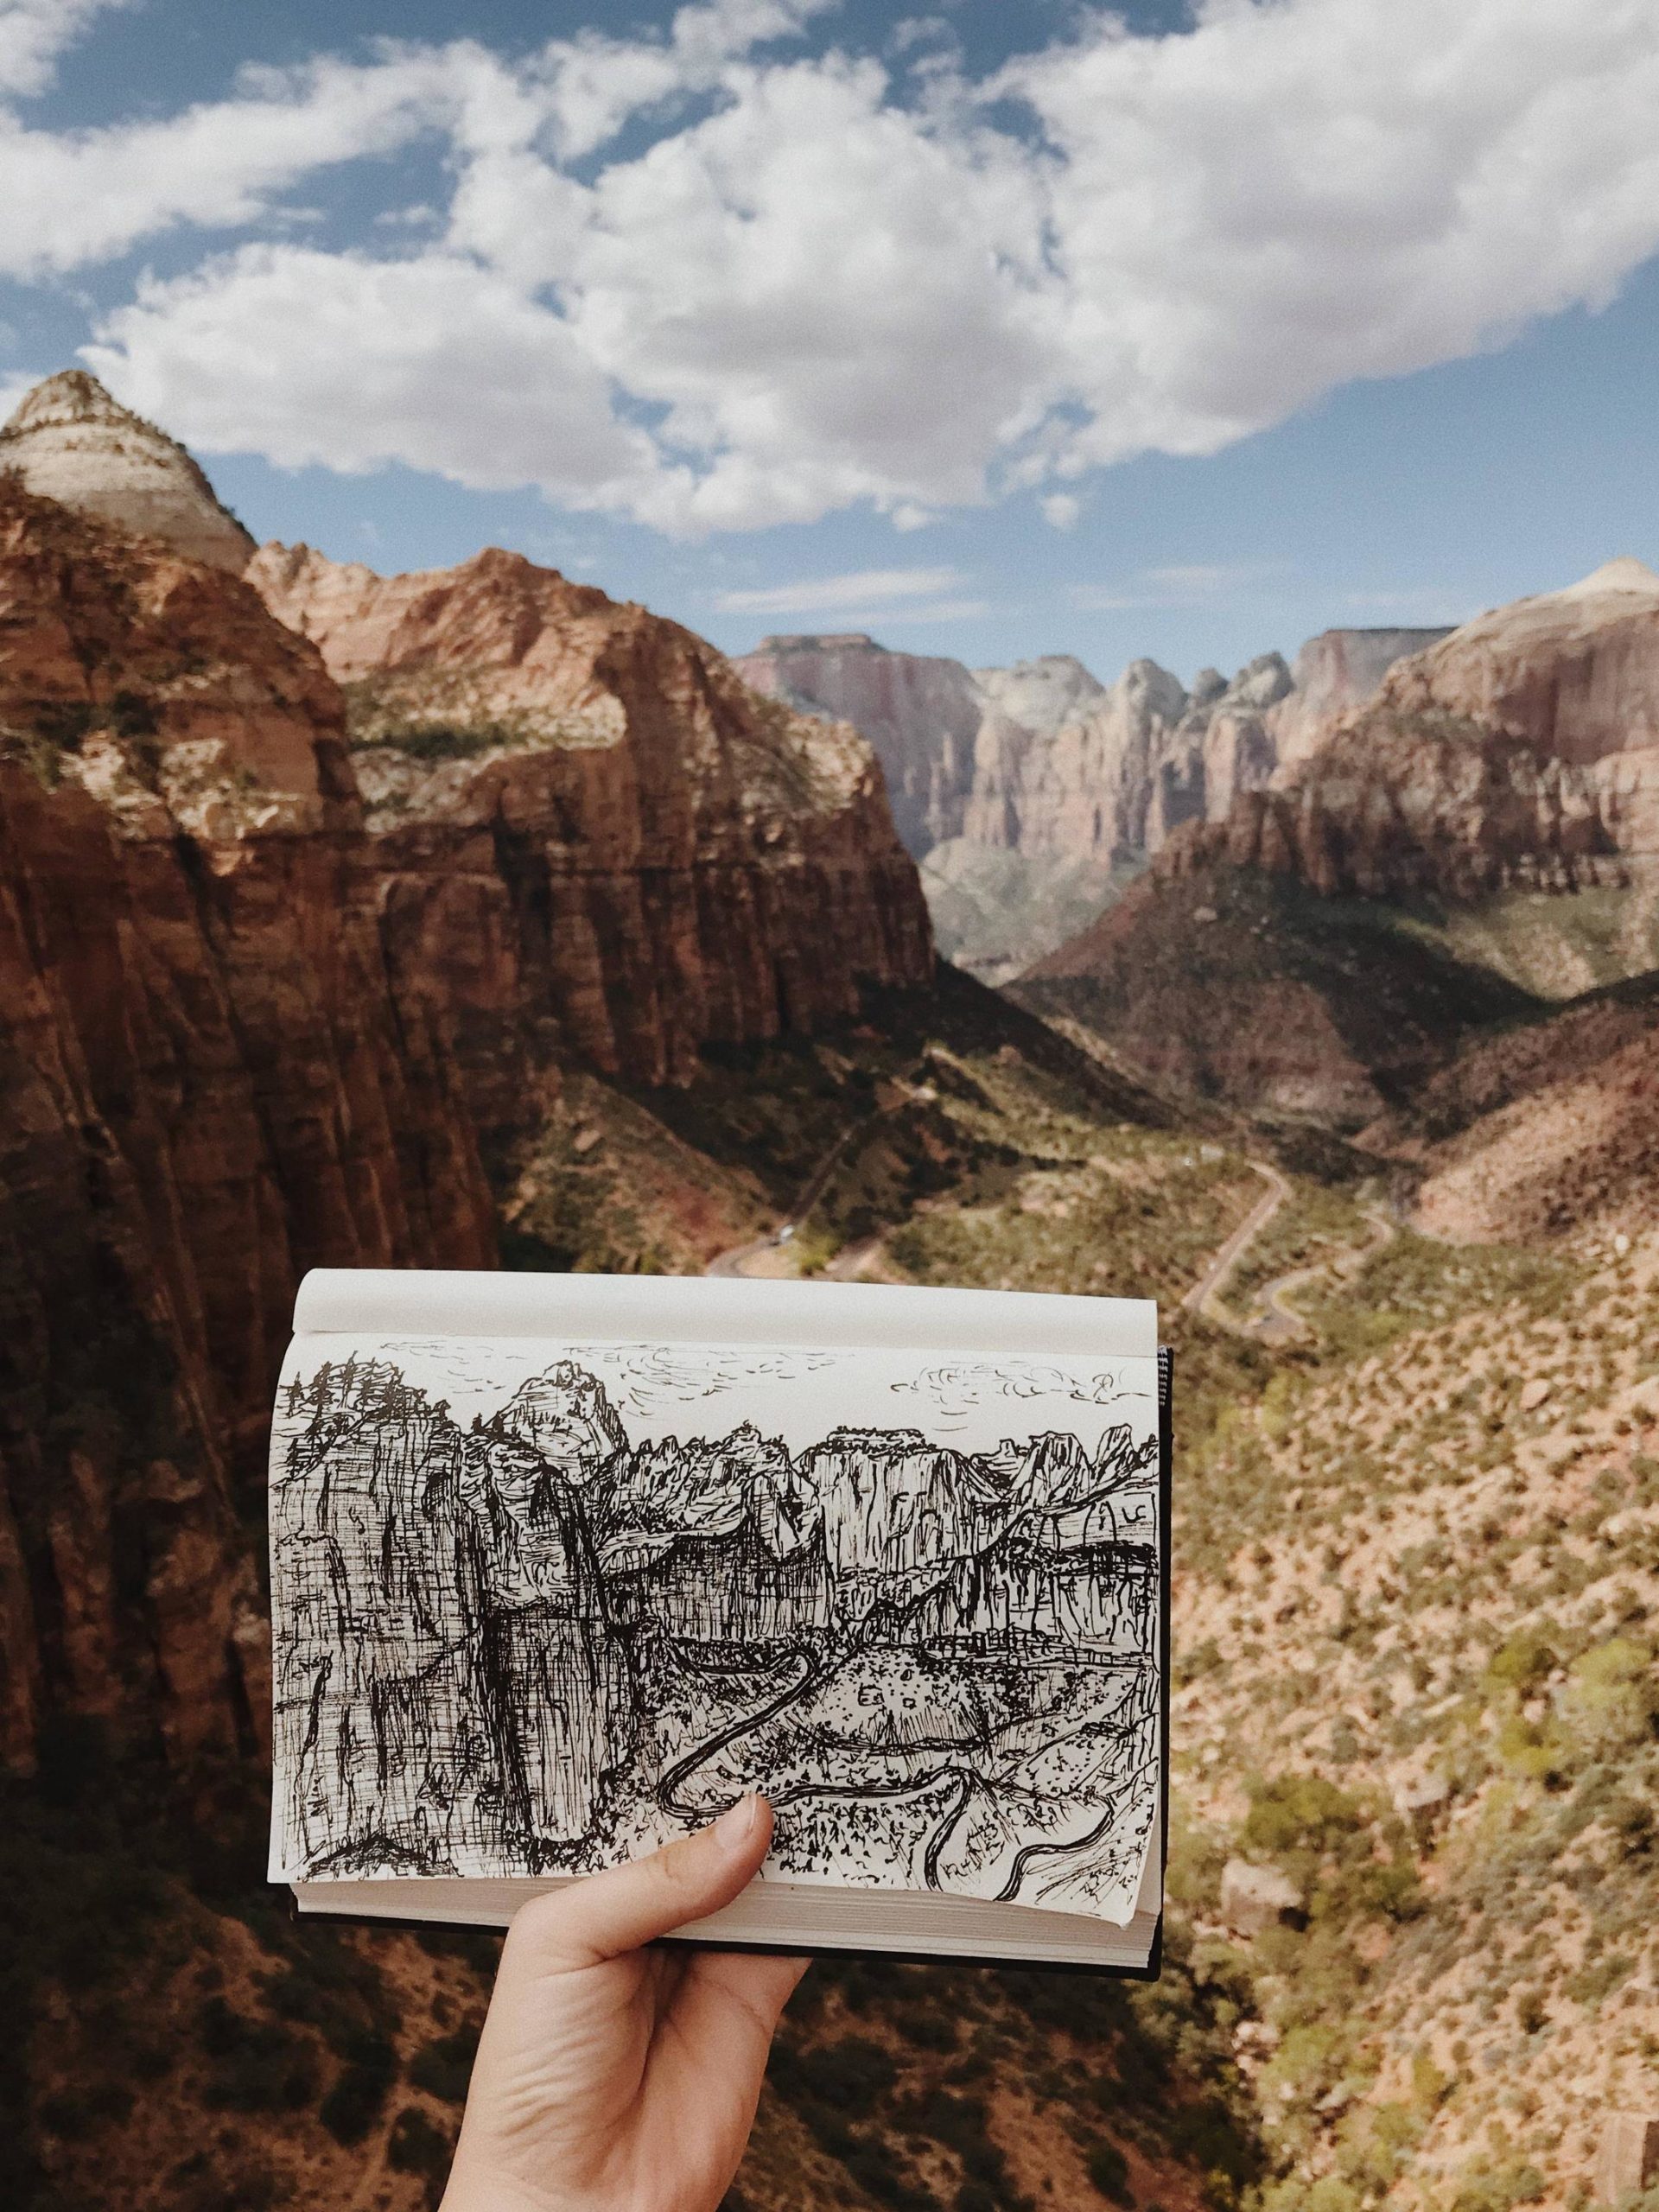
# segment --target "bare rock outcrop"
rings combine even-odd
[[[935,845],[962,834],[963,810],[974,785],[975,741],[986,709],[976,679],[962,664],[948,658],[892,652],[862,632],[772,636],[733,664],[742,680],[757,691],[804,713],[825,715],[853,724],[874,748],[887,784],[894,823],[906,849],[918,859]]]
[[[1220,863],[1291,871],[1322,893],[1474,900],[1509,889],[1550,892],[1621,885],[1659,863],[1659,578],[1634,561],[1617,561],[1567,590],[1527,600],[1482,616],[1389,670],[1371,703],[1338,719],[1313,753],[1275,774],[1271,789],[1236,798],[1224,820],[1186,835],[1160,862],[1173,874]]]
[[[1620,753],[1641,753],[1659,747],[1659,574],[1631,557],[1611,560],[1573,586],[1520,601],[1478,617],[1390,672],[1377,702],[1385,711],[1405,714],[1441,713],[1522,740],[1536,753],[1583,769]]]
[[[191,558],[237,574],[254,551],[255,539],[217,498],[206,475],[184,447],[143,418],[118,404],[94,377],[73,369],[49,378],[28,393],[0,431],[0,474],[15,475],[29,491],[164,541]]]
[[[1248,1936],[1291,1921],[1300,1913],[1304,1899],[1295,1883],[1278,1869],[1234,1858],[1225,1862],[1221,1877],[1220,1902],[1222,1915],[1229,1925]]]
[[[1316,752],[1338,721],[1374,698],[1388,672],[1401,660],[1422,653],[1450,634],[1450,625],[1423,628],[1332,628],[1304,643],[1292,667],[1292,689],[1272,715],[1271,734],[1279,765],[1288,768]]]
[[[510,553],[490,550],[454,569],[383,578],[302,548],[264,548],[247,573],[277,618],[313,640],[346,688],[355,771],[373,839],[384,931],[400,973],[463,976],[467,1017],[451,1033],[463,1065],[486,1063],[503,1020],[551,1023],[562,1041],[601,1071],[648,1084],[689,1080],[703,1043],[754,1040],[851,1016],[862,984],[924,984],[931,974],[931,937],[914,865],[895,836],[879,766],[851,728],[759,697],[717,652],[687,630]],[[480,1103],[487,1127],[512,1111],[512,1076],[503,1097]]]

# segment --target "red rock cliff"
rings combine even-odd
[[[250,584],[9,485],[0,484],[0,1763],[27,1762],[44,1713],[90,1713],[130,1740],[156,1732],[176,1758],[256,1738],[264,1725],[263,1623],[236,1497],[252,1486],[297,1274],[314,1262],[492,1266],[497,1248],[486,1160],[531,1125],[566,1052],[645,1082],[685,1077],[704,1039],[757,1038],[853,1011],[860,980],[922,982],[931,954],[913,867],[897,844],[869,753],[849,731],[798,721],[749,696],[715,653],[684,632],[499,554],[441,579],[397,580],[367,595],[400,608],[384,667],[344,697],[314,645],[275,619]]]
[[[459,1056],[477,1065],[505,1015],[540,1022],[598,1069],[648,1084],[690,1079],[700,1046],[813,1028],[855,1011],[860,983],[921,984],[931,975],[931,940],[916,869],[895,836],[878,764],[855,733],[758,697],[715,651],[685,629],[504,551],[490,550],[452,570],[382,578],[363,567],[340,567],[307,548],[267,546],[247,572],[277,617],[313,640],[347,692],[356,773],[368,806],[389,959],[411,994],[448,995]],[[505,1094],[479,1099],[488,1128],[511,1103]],[[505,949],[498,963],[480,957],[480,944]]]
[[[10,486],[0,486],[0,988],[6,1039],[0,1215],[4,1327],[0,1332],[0,1752],[25,1757],[41,1709],[94,1713],[130,1735],[155,1727],[180,1754],[228,1742],[263,1724],[262,1630],[230,1476],[255,1462],[297,1272],[316,1260],[490,1265],[495,1251],[489,1200],[472,1125],[448,1069],[391,1002],[372,907],[359,895],[365,837],[343,741],[340,696],[310,649],[281,628],[238,581]]]

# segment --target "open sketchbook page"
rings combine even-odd
[[[1127,1923],[1138,1898],[1160,1796],[1160,1483],[1156,1370],[1138,1322],[1116,1332],[1135,1352],[1012,1357],[851,1344],[692,1342],[676,1336],[694,1285],[661,1285],[653,1334],[630,1341],[338,1328],[296,1338],[279,1395],[270,1471],[278,1754],[272,1878],[516,1877],[585,1872],[646,1849],[759,1787],[779,1813],[770,1872],[785,1879],[994,1898]],[[798,1338],[810,1314],[844,1338],[857,1308],[785,1295],[774,1333]],[[652,1319],[651,1288],[607,1316]],[[931,1333],[915,1305],[899,1337]]]

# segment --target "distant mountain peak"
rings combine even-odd
[[[187,556],[239,575],[255,550],[253,537],[219,500],[207,477],[185,448],[152,423],[120,404],[95,377],[78,368],[51,376],[26,394],[0,432],[0,473],[18,476],[28,490],[142,534],[167,541]]]

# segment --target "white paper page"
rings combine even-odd
[[[594,1278],[485,1278],[339,1274],[308,1278],[301,1313],[331,1325],[296,1339],[284,1375],[271,1453],[278,1759],[272,1878],[575,1872],[632,1855],[759,1786],[779,1809],[772,1873],[791,1882],[925,1889],[1128,1921],[1141,1888],[1160,1789],[1156,1363],[1138,1352],[982,1357],[963,1339],[1156,1338],[1154,1309],[1137,1302],[906,1292],[879,1349],[858,1324],[877,1287]],[[766,1338],[702,1344],[674,1333],[712,1291],[724,1322],[763,1292]],[[526,1325],[577,1306],[617,1329],[648,1316],[650,1338],[550,1341]],[[364,1322],[435,1318],[442,1334],[384,1331]]]
[[[296,1334],[327,1332],[502,1337],[521,1335],[576,1343],[616,1338],[673,1341],[849,1345],[1153,1358],[1157,1350],[1156,1306],[1150,1300],[825,1281],[429,1270],[315,1269],[301,1283],[295,1315]]]

